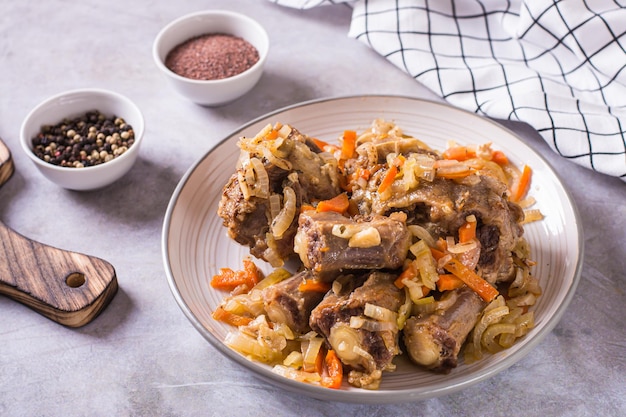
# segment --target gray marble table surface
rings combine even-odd
[[[491,378],[450,395],[412,403],[376,405],[325,402],[293,394],[265,383],[221,355],[193,328],[176,303],[167,284],[161,253],[161,233],[166,207],[177,184],[189,167],[227,134],[251,119],[287,105],[317,98],[359,94],[398,94],[437,100],[433,94],[359,42],[347,37],[351,11],[348,7],[316,8],[307,12],[287,9],[263,0],[79,1],[0,0],[0,136],[12,151],[16,172],[0,190],[0,219],[10,227],[28,237],[47,244],[104,258],[115,266],[120,289],[110,305],[95,321],[79,329],[65,328],[6,297],[0,296],[0,416],[523,416],[626,416],[626,296],[624,292],[626,264],[626,186],[618,179],[597,174],[556,156],[530,126],[502,121],[552,164],[576,203],[582,219],[585,255],[581,281],[570,305],[555,329],[523,360]],[[89,87],[107,88],[129,96],[143,111],[146,123],[145,139],[138,162],[127,176],[107,188],[93,192],[73,192],[59,188],[43,178],[19,148],[19,130],[23,119],[41,100],[65,90]],[[272,43],[264,74],[258,85],[242,99],[217,108],[203,108],[182,99],[167,85],[151,59],[152,39],[165,24],[188,12],[214,8],[244,12],[266,26]]]

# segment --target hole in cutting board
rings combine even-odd
[[[85,275],[81,273],[75,272],[76,273],[72,273],[66,277],[66,283],[69,287],[76,288],[77,288],[83,285],[86,281]]]

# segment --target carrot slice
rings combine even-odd
[[[447,291],[456,289],[461,287],[466,284],[459,278],[452,274],[440,274],[437,283],[437,287],[439,291]]]
[[[416,278],[418,274],[418,270],[416,266],[415,262],[410,262],[406,268],[402,272],[394,282],[395,286],[400,289],[404,288],[405,285],[403,281],[406,279],[410,280]]]
[[[324,149],[329,146],[334,146],[322,140],[315,138],[311,138],[314,143],[322,150],[326,150]]]
[[[442,251],[431,247],[430,250],[435,260],[437,260],[437,261],[445,256],[445,253]]]
[[[343,378],[343,367],[341,362],[338,356],[334,350],[330,349],[327,353],[325,357],[324,364],[324,369],[325,371],[321,381],[321,385],[328,388],[338,389],[341,386]]]
[[[346,193],[342,193],[328,200],[323,200],[318,203],[316,209],[317,212],[321,212],[334,211],[343,214],[348,210],[349,206],[349,199]]]
[[[245,285],[249,291],[250,289],[260,281],[262,275],[254,263],[248,259],[243,259],[244,266],[243,270],[236,271],[229,268],[221,268],[219,274],[213,276],[210,284],[213,288],[227,291],[231,291],[240,286]]]
[[[222,307],[220,306],[212,313],[212,317],[216,320],[224,322],[231,325],[236,326],[248,325],[252,320],[252,318],[238,315],[227,311]]]
[[[468,159],[476,157],[476,152],[464,146],[454,146],[447,149],[441,154],[444,159],[451,160],[464,161]]]
[[[476,229],[477,221],[467,221],[458,229],[459,241],[461,243],[465,243],[470,241],[476,237]]]
[[[382,193],[386,191],[392,184],[396,176],[399,172],[399,168],[405,163],[406,158],[399,154],[394,160],[389,168],[382,181],[378,188],[378,193]]]
[[[509,161],[508,160],[507,156],[501,151],[497,150],[492,152],[492,161],[496,163],[501,166],[507,165]]]
[[[273,128],[266,134],[265,139],[272,140],[277,138],[278,136],[278,131],[275,129]]]
[[[378,193],[382,193],[388,189],[390,187],[394,180],[398,172],[398,168],[394,165],[392,165],[387,172],[384,177],[383,180],[379,186],[378,191]]]
[[[513,190],[512,196],[511,197],[511,201],[515,202],[519,202],[525,196],[528,191],[531,179],[532,174],[532,170],[528,165],[524,165],[522,172],[516,185]]]
[[[356,140],[357,136],[356,131],[352,130],[345,130],[343,136],[341,152],[341,159],[349,159],[353,157],[355,152],[356,144]]]
[[[444,266],[444,269],[453,274],[463,281],[463,282],[480,296],[485,301],[490,302],[499,294],[498,290],[485,280],[474,272],[468,268],[457,259],[452,257]]]
[[[297,287],[300,292],[327,292],[331,289],[331,284],[314,279],[307,279]]]

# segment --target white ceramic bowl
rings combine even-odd
[[[156,64],[175,91],[195,103],[206,106],[216,106],[228,103],[240,97],[252,89],[260,79],[269,49],[269,38],[264,28],[256,21],[244,15],[229,11],[208,10],[197,12],[180,17],[167,25],[159,32],[153,44],[153,57]],[[180,44],[196,36],[218,33],[236,36],[245,40],[257,49],[259,56],[258,62],[244,72],[231,77],[215,80],[195,80],[178,75],[166,67],[165,60],[170,51]]]
[[[35,107],[27,116],[22,124],[20,132],[20,141],[23,149],[26,154],[45,177],[63,188],[80,191],[97,189],[108,185],[119,179],[130,170],[137,158],[144,133],[144,118],[138,107],[128,98],[115,92],[99,89],[80,89],[66,92],[48,98]],[[44,125],[54,125],[60,122],[65,118],[72,118],[80,116],[91,110],[97,110],[107,117],[116,116],[122,118],[133,127],[135,138],[134,144],[124,153],[110,161],[98,165],[81,168],[61,167],[45,161],[36,156],[33,150],[32,138],[36,136]]]

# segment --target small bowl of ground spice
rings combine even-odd
[[[81,191],[102,188],[118,180],[128,172],[136,161],[143,136],[144,126],[143,115],[137,106],[127,97],[111,91],[99,89],[80,89],[59,94],[45,100],[34,108],[27,116],[21,126],[20,139],[23,150],[45,177],[63,188]]]
[[[269,38],[266,31],[259,23],[247,16],[235,12],[219,10],[211,10],[198,12],[183,16],[166,25],[158,34],[153,45],[153,57],[157,66],[169,81],[174,90],[191,101],[203,106],[216,106],[228,103],[249,92],[259,81],[269,49]]]

